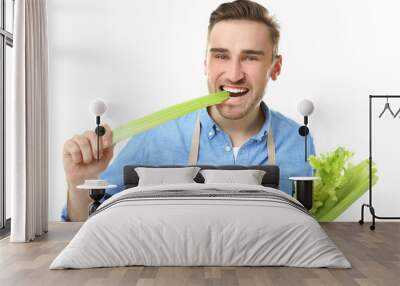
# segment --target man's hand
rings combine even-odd
[[[99,138],[99,160],[97,160],[97,136],[94,131],[86,131],[82,134],[77,134],[64,143],[63,152],[63,161],[64,169],[69,186],[74,187],[79,184],[84,183],[84,179],[92,179],[97,178],[100,173],[107,167],[113,156],[114,145],[112,145],[112,130],[106,123],[104,126],[107,132]]]

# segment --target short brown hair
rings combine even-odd
[[[270,15],[268,10],[263,6],[255,2],[247,0],[236,0],[236,1],[224,3],[220,5],[217,9],[212,12],[209,21],[208,31],[208,35],[210,35],[212,29],[218,22],[226,20],[249,20],[264,23],[268,27],[270,32],[270,36],[273,46],[273,50],[272,54],[273,58],[277,55],[278,51],[278,47],[280,35],[279,26],[275,18]]]

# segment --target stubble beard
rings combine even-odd
[[[215,106],[220,116],[226,119],[233,120],[239,120],[245,117],[249,112],[253,107],[254,109],[255,104],[252,104],[251,106],[243,108],[241,107],[231,107],[228,105],[223,106],[223,104],[219,104]]]

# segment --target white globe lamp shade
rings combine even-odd
[[[300,101],[297,108],[300,114],[302,114],[304,116],[309,116],[314,110],[314,106],[312,102],[312,101],[305,99],[301,101]]]
[[[90,103],[89,107],[89,111],[95,116],[101,116],[106,112],[107,108],[106,104],[101,99],[97,98],[93,100]]]

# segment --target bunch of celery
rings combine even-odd
[[[113,138],[112,142],[115,144],[125,139],[147,130],[152,128],[165,122],[172,120],[189,113],[202,108],[213,105],[219,104],[229,98],[229,92],[225,91],[209,94],[209,95],[194,99],[172,106],[163,109],[138,119],[134,120],[123,125],[113,130]]]
[[[315,172],[315,176],[320,177],[320,180],[316,181],[314,188],[313,208],[309,212],[319,221],[332,221],[342,213],[369,189],[369,160],[365,160],[354,166],[348,160],[355,154],[339,146],[335,151],[318,156],[310,156],[309,161]],[[376,165],[372,163],[372,183],[373,185],[378,181]]]

